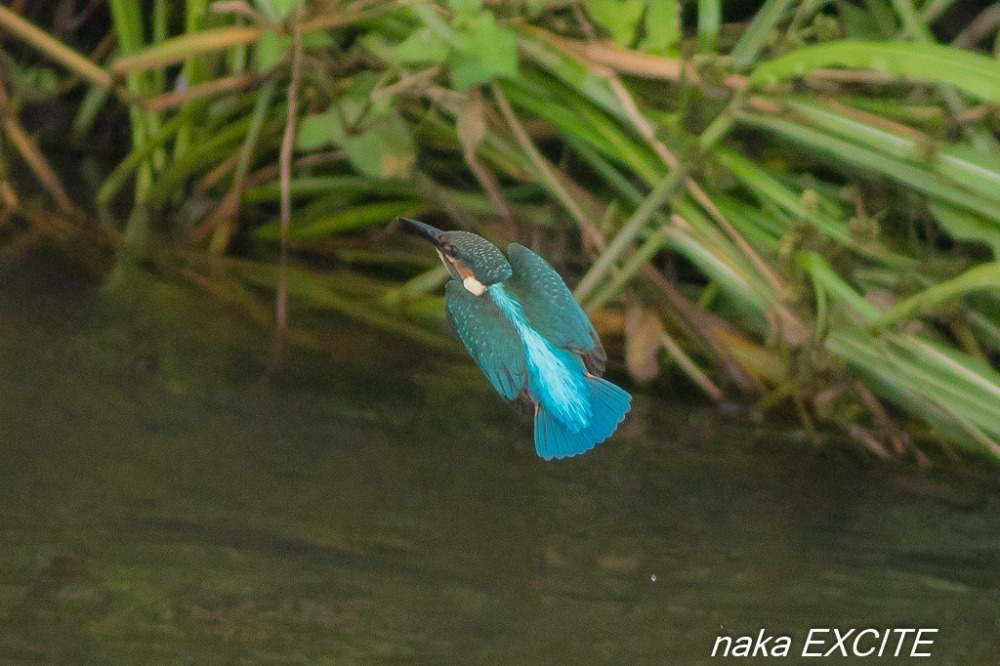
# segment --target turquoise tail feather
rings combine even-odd
[[[625,391],[613,384],[599,377],[587,376],[587,383],[590,393],[591,419],[587,426],[576,432],[572,432],[563,426],[543,407],[539,406],[536,413],[534,438],[537,453],[542,459],[549,460],[575,456],[586,452],[608,438],[622,421],[630,408],[631,396]]]

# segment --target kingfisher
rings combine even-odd
[[[506,257],[500,249],[479,235],[464,231],[443,231],[416,220],[400,218],[403,230],[433,243],[451,278],[446,285],[446,310],[457,335],[496,391],[518,412],[534,415],[534,442],[537,454],[546,461],[583,454],[610,437],[631,407],[631,395],[602,377],[608,357],[594,328],[558,273],[536,253],[518,243],[509,244]]]

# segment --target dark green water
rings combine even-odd
[[[280,371],[265,378],[271,341],[224,306],[166,285],[150,286],[142,298],[172,306],[174,314],[159,319],[102,303],[93,290],[50,271],[32,276],[22,266],[4,270],[0,310],[0,663],[111,664],[707,664],[717,635],[788,634],[798,655],[810,627],[929,627],[939,629],[925,664],[997,664],[1000,649],[1000,477],[988,469],[918,472],[887,469],[839,453],[814,450],[784,434],[721,416],[715,409],[638,394],[633,413],[615,440],[576,460],[546,464],[532,455],[529,427],[505,409],[467,360],[436,355],[345,323],[322,353],[294,352]]]

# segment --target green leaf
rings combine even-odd
[[[468,18],[473,17],[480,12],[482,5],[481,0],[449,0],[449,6],[454,14],[459,18]]]
[[[314,150],[328,145],[334,141],[336,137],[335,128],[339,128],[340,124],[339,115],[332,110],[325,113],[306,116],[300,123],[297,140],[297,147],[302,150]]]
[[[818,70],[841,66],[864,69],[926,81],[947,83],[987,101],[1000,101],[1000,62],[979,54],[936,44],[893,42],[864,42],[856,40],[840,40],[801,48],[759,65],[750,76],[751,84],[758,87],[774,84]]]
[[[734,71],[744,71],[756,62],[761,51],[769,44],[776,29],[790,11],[794,0],[765,0],[743,31],[730,53],[732,67]]]
[[[59,84],[59,80],[56,72],[52,69],[44,67],[21,67],[15,63],[12,63],[12,70],[16,77],[22,79],[24,83],[28,84],[35,88],[40,92],[50,95],[56,93]]]
[[[988,198],[966,188],[964,183],[959,183],[931,171],[923,165],[912,161],[899,159],[872,145],[839,138],[826,132],[780,118],[740,113],[738,118],[741,124],[769,130],[807,148],[829,156],[838,161],[851,164],[865,171],[879,173],[916,190],[982,214],[991,219],[1000,220],[1000,200],[994,197]]]
[[[884,313],[874,322],[873,326],[882,327],[906,319],[910,319],[921,315],[958,297],[965,296],[974,291],[1000,290],[1000,263],[984,263],[970,269],[953,279],[936,284],[896,304]]]
[[[526,0],[525,7],[527,14],[532,17],[536,16],[548,9],[550,4],[556,4],[561,0]]]
[[[281,21],[299,4],[301,0],[256,0],[255,4],[260,11],[271,21],[276,23]]]
[[[988,245],[991,249],[995,259],[1000,259],[1000,224],[985,217],[959,207],[937,200],[931,200],[930,209],[935,218],[948,235],[957,240],[968,242],[978,242]]]
[[[373,94],[379,86],[380,80],[377,74],[366,70],[351,78],[338,103],[345,124],[349,127],[353,127],[362,122],[370,122],[387,115],[392,110],[393,100],[391,96],[385,95],[374,98]]]
[[[662,0],[651,2],[647,8],[644,19],[645,37],[639,46],[645,52],[664,55],[673,51],[679,42],[681,36],[680,17],[680,6],[677,0]]]
[[[819,253],[811,251],[803,251],[796,254],[796,259],[799,264],[809,275],[816,291],[822,291],[829,295],[834,301],[848,308],[852,316],[859,320],[858,323],[870,323],[880,316],[880,311],[853,288],[844,278],[839,275]]]
[[[847,2],[837,2],[837,9],[846,37],[858,39],[877,40],[885,37],[875,19],[870,12]]]
[[[587,0],[586,5],[588,11],[593,20],[607,30],[615,42],[623,46],[628,46],[634,41],[637,27],[645,6],[644,0]],[[662,3],[655,2],[652,4],[657,5]]]
[[[396,60],[403,63],[417,63],[426,62],[443,63],[447,58],[450,50],[447,42],[427,27],[420,27],[395,48],[394,53]]]
[[[451,72],[452,86],[459,91],[487,82],[499,76],[515,76],[518,71],[517,44],[515,36],[508,30],[498,25],[493,14],[485,10],[466,26],[449,58]]]
[[[393,115],[386,118],[359,136],[346,137],[343,144],[352,165],[361,172],[379,178],[406,178],[411,174],[416,158],[415,142],[409,125],[398,116]]]
[[[749,158],[739,152],[720,147],[713,152],[713,156],[762,201],[770,202],[795,217],[809,222],[825,236],[846,246],[853,246],[853,242],[847,228],[846,221],[830,215],[821,210],[813,210],[803,202],[799,193],[783,184],[780,180],[770,173],[760,168]]]
[[[305,240],[330,234],[352,231],[375,225],[384,225],[386,221],[403,214],[412,214],[422,208],[422,204],[416,199],[402,199],[400,200],[384,201],[350,206],[343,210],[318,216],[303,223],[295,224],[290,231],[291,238],[295,240]],[[257,228],[255,235],[262,240],[277,240],[280,236],[280,224],[275,220]]]
[[[348,80],[339,99],[326,112],[305,117],[301,122],[297,144],[298,148],[305,150],[312,150],[334,143],[342,146],[349,151],[353,145],[362,139],[371,129],[361,134],[358,128],[373,128],[377,132],[383,125],[380,121],[386,118],[392,123],[399,121],[399,117],[392,117],[393,99],[387,95],[373,99],[373,95],[379,84],[379,78],[374,72],[362,72]]]
[[[622,121],[628,119],[628,114],[620,99],[611,88],[607,78],[602,76],[565,52],[543,42],[530,39],[526,33],[521,31],[521,47],[526,55],[537,63],[542,69],[546,70],[583,96]],[[524,83],[522,76],[517,83]]]
[[[414,187],[410,184],[402,182],[387,183],[383,182],[376,182],[369,178],[358,175],[338,175],[336,176],[307,176],[293,177],[289,184],[289,193],[292,198],[309,200],[326,196],[333,196],[342,201],[350,201],[358,198],[379,196],[384,197],[416,197]],[[245,189],[241,200],[245,203],[277,202],[281,195],[280,185],[276,180],[268,183]]]
[[[984,363],[936,343],[913,336],[887,333],[874,338],[862,329],[853,327],[842,327],[831,332],[826,341],[826,348],[865,377],[873,390],[932,424],[955,443],[1000,459],[1000,447],[995,440],[1000,437],[1000,409],[1000,375]]]
[[[280,36],[273,32],[265,31],[260,34],[256,49],[256,57],[259,70],[265,70],[269,69],[279,62],[282,57],[291,44],[291,37],[285,36]]]
[[[697,0],[697,26],[699,50],[703,53],[711,53],[715,51],[718,41],[722,18],[722,0]]]
[[[329,32],[317,30],[303,34],[302,39],[303,49],[323,49],[332,47],[336,43],[333,37]]]
[[[936,143],[932,144],[921,143],[914,136],[880,127],[876,124],[827,105],[803,99],[789,98],[786,103],[795,114],[832,137],[838,137],[862,145],[887,157],[894,157],[938,175],[966,189],[995,200],[1000,198],[1000,162],[995,154],[984,154],[965,144]]]

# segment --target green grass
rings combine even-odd
[[[416,215],[477,231],[498,242],[533,242],[570,274],[579,270],[575,293],[590,313],[621,311],[625,317],[597,317],[626,339],[628,371],[650,377],[636,359],[652,355],[674,383],[690,382],[712,398],[794,410],[808,432],[837,428],[880,457],[925,457],[920,452],[953,448],[1000,459],[1000,143],[1000,33],[984,35],[974,49],[953,48],[941,35],[960,32],[945,3],[871,2],[855,5],[769,0],[744,24],[727,24],[719,0],[699,0],[681,13],[679,3],[556,0],[488,5],[472,0],[394,2],[370,0],[341,4],[269,0],[212,7],[204,0],[141,3],[108,0],[107,13],[80,24],[80,31],[111,30],[116,50],[91,58],[71,36],[54,37],[38,12],[36,25],[0,10],[0,26],[17,73],[5,84],[14,109],[22,95],[64,96],[76,111],[75,132],[85,143],[109,117],[128,124],[131,140],[83,208],[100,215],[118,251],[114,283],[128,284],[128,266],[139,256],[180,258],[204,286],[212,284],[191,256],[242,252],[216,291],[267,321],[259,293],[277,289],[295,307],[333,310],[436,345],[442,275],[423,248],[382,232],[396,214]],[[24,160],[57,204],[60,197],[42,150],[23,140],[16,114],[4,126],[3,162]],[[354,281],[299,266],[289,276],[276,269],[282,237],[304,255],[331,257]],[[284,178],[277,164],[289,116],[296,119],[291,168]],[[288,109],[295,33],[303,37],[296,106]],[[63,84],[40,89],[41,73],[54,68]],[[279,213],[283,199],[294,206],[286,233]],[[151,233],[171,239],[151,250]]]

